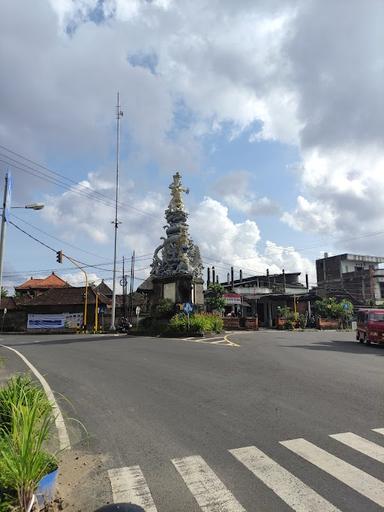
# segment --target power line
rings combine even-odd
[[[0,155],[11,161],[11,162],[0,159],[1,162],[11,165],[21,171],[29,173],[39,178],[71,191],[80,195],[88,197],[105,205],[113,208],[115,206],[112,199],[106,195],[93,189],[90,193],[90,188],[70,178],[24,156],[0,144],[0,148],[44,170],[53,175],[52,177],[49,174],[17,160],[4,153],[0,153]],[[143,215],[149,216],[157,219],[158,217],[134,206],[118,201],[118,205],[123,208],[133,210]],[[74,190],[73,185],[77,187],[83,187],[84,190]],[[63,182],[62,180],[69,182],[67,183]],[[15,163],[20,165],[18,167]]]
[[[92,256],[99,257],[99,255],[83,249],[77,246],[52,235],[31,223],[22,218],[19,217],[12,213],[11,216],[16,219],[24,223],[43,234],[61,243],[80,251]]]
[[[12,221],[10,219],[8,222],[18,230],[25,234],[27,236],[43,246],[56,253],[57,252],[56,249],[53,248],[38,239],[21,228]]]
[[[56,253],[57,253],[57,250],[53,248],[44,242],[43,242],[23,229],[13,222],[14,221],[9,220],[8,222],[18,230],[41,245]],[[81,264],[84,268],[95,268],[103,271],[107,270],[103,268],[99,265],[107,265],[104,263],[92,264],[88,264],[79,260],[74,260]]]

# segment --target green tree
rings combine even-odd
[[[207,287],[206,303],[211,311],[216,311],[223,312],[225,307],[226,302],[223,296],[224,294],[224,287],[220,284],[216,283],[212,283]]]
[[[1,298],[4,298],[8,296],[8,292],[7,289],[6,289],[3,287],[1,287]]]
[[[348,322],[352,318],[353,312],[353,306],[351,302],[345,299],[339,302],[333,297],[328,297],[330,298],[325,298],[315,303],[315,311],[318,316],[323,318],[338,319],[344,322]]]

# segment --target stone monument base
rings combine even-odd
[[[169,299],[175,304],[188,302],[200,307],[204,306],[203,284],[203,280],[194,278],[190,275],[186,274],[179,274],[167,277],[153,277],[153,291],[151,299],[152,306],[156,306],[164,299]]]

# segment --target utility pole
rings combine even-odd
[[[129,296],[129,321],[132,322],[133,312],[133,293],[134,289],[135,261],[135,251],[133,251],[131,259],[130,283]]]
[[[11,194],[11,186],[12,182],[10,173],[8,171],[5,176],[5,182],[4,193],[2,214],[1,221],[0,249],[0,305],[1,303],[1,295],[3,280],[3,270],[4,248],[4,243],[6,227],[7,218],[9,213]]]
[[[116,309],[116,271],[117,249],[117,245],[118,217],[119,172],[119,162],[120,140],[120,120],[123,115],[123,113],[120,107],[120,99],[119,92],[117,92],[117,96],[116,117],[117,121],[116,126],[116,176],[115,199],[115,218],[113,222],[114,226],[114,252],[113,275],[113,286],[112,303],[111,326],[111,331],[116,329],[115,323]]]
[[[121,287],[122,285],[123,297],[123,315],[124,319],[128,319],[127,302],[127,277],[125,273],[125,258],[123,255],[122,279],[120,281]]]

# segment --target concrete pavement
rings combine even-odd
[[[237,511],[340,510],[371,512],[381,510],[384,505],[384,491],[379,482],[382,478],[382,461],[372,457],[372,450],[379,453],[384,444],[384,435],[371,429],[384,428],[383,397],[384,381],[383,364],[384,348],[357,344],[352,333],[285,332],[261,331],[229,335],[228,339],[237,345],[219,342],[220,336],[210,342],[154,338],[75,336],[4,336],[1,342],[19,349],[41,372],[54,390],[68,398],[62,404],[68,416],[75,416],[84,423],[91,437],[90,448],[107,456],[104,470],[112,479],[111,498],[134,501],[148,512]],[[363,438],[364,453],[340,440],[330,435],[351,432]],[[70,430],[74,443],[79,437],[79,430]]]

